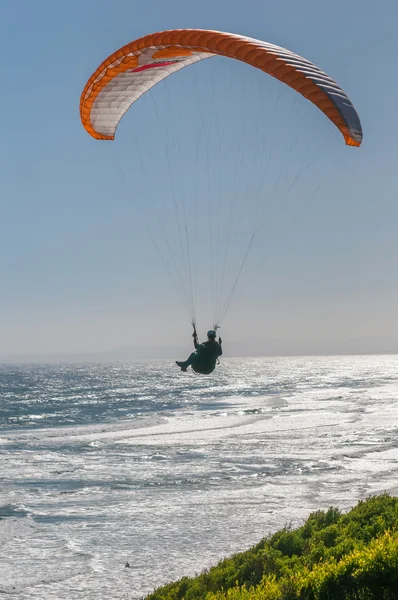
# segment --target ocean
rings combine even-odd
[[[144,361],[126,364],[42,365],[0,365],[0,594],[13,600],[138,599],[158,586],[185,575],[194,575],[225,557],[254,545],[262,538],[282,527],[299,525],[313,511],[334,506],[346,510],[372,494],[386,492],[398,496],[398,356],[323,357],[224,359],[211,377],[181,373],[171,361]]]

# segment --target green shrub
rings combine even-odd
[[[294,530],[284,528],[270,537],[265,538],[250,550],[235,555],[222,561],[216,566],[194,578],[185,578],[156,590],[146,600],[359,600],[398,600],[398,499],[383,494],[361,502],[347,514],[343,515],[335,508],[311,514],[304,525]]]

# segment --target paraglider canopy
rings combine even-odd
[[[135,101],[157,83],[184,67],[206,58],[219,55],[240,60],[269,74],[291,87],[314,104],[333,122],[343,135],[347,145],[360,146],[362,139],[362,131],[359,118],[349,98],[333,79],[311,62],[284,48],[262,41],[247,37],[219,31],[187,29],[165,31],[145,36],[125,45],[106,59],[91,76],[82,93],[80,106],[81,120],[88,133],[98,140],[113,140],[119,122],[124,114]]]
[[[191,323],[195,326],[197,305],[212,303],[212,323],[215,330],[220,326],[242,281],[255,275],[299,213],[288,215],[289,204],[308,203],[320,187],[312,175],[314,162],[329,152],[333,129],[342,134],[348,146],[360,146],[362,141],[361,123],[353,104],[341,87],[315,64],[288,49],[263,41],[226,32],[192,29],[159,32],[134,40],[109,56],[90,77],[81,95],[80,112],[83,126],[92,137],[99,140],[113,140],[122,117],[139,98],[146,99],[130,112],[134,126],[120,131],[122,143],[108,150],[116,160],[117,170],[141,217],[171,281],[189,313]],[[200,66],[177,76],[156,90],[156,94],[147,94],[155,85],[185,67],[199,62]],[[211,62],[217,74],[210,83],[207,77],[212,68],[201,68],[203,59],[223,57]],[[316,141],[318,120],[327,133],[319,142],[323,152],[318,152]],[[290,97],[293,105],[283,114],[279,95]],[[233,73],[230,86],[219,84],[228,69]],[[310,117],[300,119],[296,104],[302,106]],[[276,102],[271,102],[270,87],[278,91]],[[132,135],[129,151],[125,152],[128,129]],[[181,85],[181,94],[173,96],[173,85]],[[255,80],[261,88],[261,93],[255,94]],[[216,98],[217,89],[223,95],[220,103]],[[185,79],[192,83],[183,89]],[[339,154],[343,145],[336,142]],[[197,301],[200,293],[204,302]],[[243,102],[237,106],[239,96]]]

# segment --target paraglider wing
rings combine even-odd
[[[347,145],[360,146],[362,139],[362,129],[358,115],[353,105],[345,93],[334,80],[311,62],[284,48],[248,37],[217,31],[185,29],[165,31],[145,36],[126,45],[114,53],[101,64],[88,81],[81,96],[80,107],[81,120],[88,133],[98,140],[114,140],[116,128],[122,117],[134,102],[157,83],[184,67],[203,59],[218,55],[237,59],[253,66],[271,75],[295,90],[314,104],[331,120],[344,136]]]

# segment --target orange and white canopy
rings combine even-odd
[[[112,140],[119,122],[124,114],[137,99],[157,83],[182,68],[203,59],[218,55],[240,60],[265,72],[291,87],[318,107],[335,125],[342,133],[347,145],[360,146],[362,139],[362,130],[359,117],[349,98],[333,79],[311,62],[284,48],[248,37],[217,31],[186,29],[165,31],[145,36],[126,45],[107,58],[92,75],[86,85],[81,96],[80,111],[83,126],[95,139]]]

